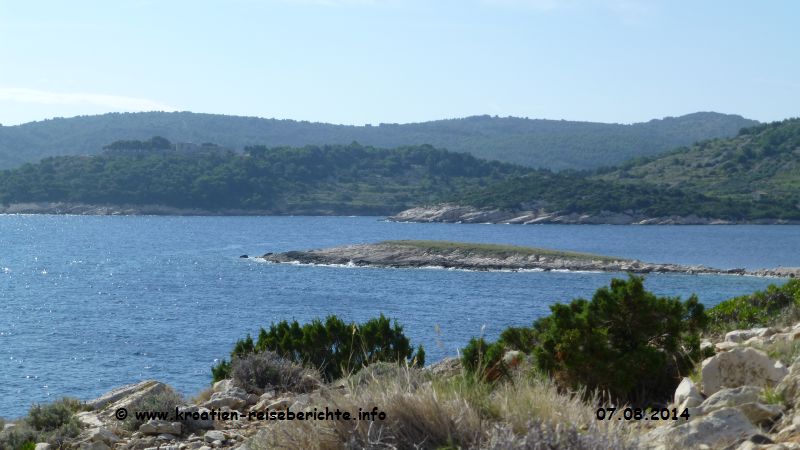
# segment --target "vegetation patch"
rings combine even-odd
[[[732,203],[747,204],[764,211],[765,217],[797,218],[800,210],[800,178],[796,175],[800,169],[800,119],[795,118],[741,129],[738,136],[728,139],[704,140],[688,147],[683,147],[668,153],[626,163],[597,177],[606,181],[618,181],[632,186],[646,184],[669,188],[678,187],[687,192],[704,194]]]
[[[306,368],[299,364],[281,356],[272,351],[263,351],[261,352],[250,352],[232,357],[230,372],[231,378],[235,381],[236,385],[240,386],[248,392],[262,393],[269,388],[274,388],[280,391],[289,391],[299,393],[308,392],[319,386],[318,374],[314,371]]]
[[[21,419],[11,428],[0,431],[0,449],[33,449],[36,443],[45,442],[56,448],[62,448],[66,441],[77,436],[81,430],[81,423],[74,414],[85,409],[84,405],[78,400],[66,397],[53,403],[44,405],[35,405],[30,408],[28,415]]]
[[[732,330],[775,325],[786,325],[800,321],[800,280],[793,279],[780,286],[771,285],[765,290],[723,301],[708,311],[709,319],[709,332],[716,334],[723,334]]]
[[[0,171],[0,203],[55,202],[108,205],[155,205],[211,211],[266,211],[277,214],[290,213],[389,214],[426,202],[434,202],[472,186],[480,186],[516,174],[525,173],[529,169],[500,162],[480,160],[470,155],[439,150],[427,145],[397,148],[389,150],[362,146],[358,144],[315,146],[299,148],[254,146],[245,148],[245,153],[221,152],[186,154],[161,148],[170,144],[161,138],[154,138],[148,141],[118,141],[108,146],[115,150],[108,154],[90,157],[80,156],[51,157],[13,170]]]
[[[378,243],[384,244],[417,248],[433,253],[445,253],[458,252],[475,255],[481,255],[494,257],[525,256],[537,255],[569,259],[592,260],[620,261],[625,259],[621,258],[584,253],[509,245],[498,244],[468,243],[444,241],[414,240],[391,240]]]
[[[183,397],[169,386],[164,386],[164,388],[150,393],[140,398],[135,404],[129,408],[133,411],[165,411],[170,413],[170,417],[174,418],[174,410],[185,403]],[[136,418],[136,414],[129,414],[122,424],[123,428],[129,431],[136,431],[146,421]]]
[[[563,392],[548,378],[522,372],[516,374],[503,383],[491,384],[464,372],[451,377],[438,377],[412,367],[400,368],[401,373],[366,384],[354,379],[342,388],[325,391],[324,396],[331,407],[346,411],[356,411],[364,405],[378,405],[387,418],[381,421],[362,420],[286,421],[260,433],[248,443],[250,449],[287,448],[333,449],[352,448],[443,449],[470,448],[505,449],[532,449],[565,448],[582,450],[615,448],[620,449],[637,449],[638,425],[613,421],[597,421],[595,414],[595,398],[585,399],[582,395]]]
[[[551,305],[552,315],[536,320],[531,328],[512,328],[505,330],[498,341],[489,343],[482,339],[473,339],[463,352],[462,360],[465,368],[487,379],[500,379],[507,371],[507,362],[502,359],[508,350],[515,350],[531,355],[537,367],[554,378],[560,386],[570,389],[586,388],[591,392],[597,391],[605,393],[614,401],[647,405],[664,403],[669,399],[682,376],[686,376],[703,355],[700,349],[700,332],[704,329],[707,319],[704,308],[694,295],[684,302],[677,298],[659,297],[643,289],[643,278],[630,275],[629,280],[613,279],[610,286],[598,289],[590,301],[578,298],[567,304]]]
[[[237,342],[231,354],[232,361],[245,358],[254,353],[272,352],[295,363],[304,365],[319,371],[326,380],[331,381],[356,372],[367,365],[381,361],[424,366],[425,354],[421,345],[414,351],[408,338],[404,335],[402,326],[381,315],[361,324],[353,323],[348,324],[334,315],[330,315],[324,321],[317,319],[301,326],[297,321],[290,322],[284,321],[271,325],[268,330],[262,328],[255,342],[250,335]],[[232,364],[224,360],[212,368],[212,376],[215,381],[230,377],[232,373]]]

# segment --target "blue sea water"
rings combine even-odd
[[[302,321],[333,314],[358,322],[382,313],[402,323],[413,343],[425,345],[429,362],[453,355],[472,337],[482,333],[492,339],[507,325],[525,325],[547,313],[552,303],[587,296],[619,274],[597,273],[474,272],[425,269],[338,268],[266,264],[240,255],[378,241],[386,239],[438,239],[516,244],[628,257],[646,261],[752,268],[800,265],[800,226],[528,226],[388,223],[374,217],[142,217],[0,216],[0,416],[11,418],[24,414],[33,402],[47,402],[66,395],[88,399],[119,385],[152,378],[163,381],[192,396],[210,383],[210,367],[217,358],[227,357],[234,341],[276,320],[295,319]],[[695,292],[707,306],[784,280],[733,276],[651,275],[646,278],[647,288],[661,295],[688,297]]]

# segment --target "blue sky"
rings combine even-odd
[[[389,122],[403,123],[480,114],[627,123],[708,110],[739,114],[766,122],[800,115],[800,1],[469,0],[376,0],[82,1],[0,1],[0,124],[9,125],[52,117],[120,111],[179,110],[353,124]]]

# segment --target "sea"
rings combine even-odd
[[[659,263],[700,264],[720,268],[768,268],[800,265],[800,226],[755,225],[715,226],[530,225],[393,223],[374,217],[214,217],[4,215],[0,217],[0,417],[19,418],[34,404],[53,401],[64,396],[88,400],[121,385],[152,378],[167,383],[189,398],[211,384],[210,366],[228,356],[236,340],[280,320],[308,321],[334,314],[348,321],[364,321],[382,314],[398,321],[414,345],[424,345],[429,363],[455,355],[474,336],[494,339],[505,327],[527,325],[549,313],[550,305],[580,297],[589,299],[595,290],[626,274],[585,272],[479,272],[439,269],[399,269],[282,265],[262,262],[253,257],[269,252],[317,248],[394,239],[425,239],[512,244],[617,256]],[[721,301],[786,281],[774,278],[724,275],[651,274],[645,277],[646,288],[660,295],[687,298],[695,293],[709,308]]]

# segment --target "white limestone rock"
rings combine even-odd
[[[145,435],[159,435],[164,434],[181,435],[182,425],[180,422],[171,422],[163,420],[151,420],[139,426],[139,431]]]
[[[703,398],[699,390],[693,382],[688,378],[683,378],[681,382],[676,389],[674,396],[674,404],[683,406],[684,407],[692,407],[700,405],[703,401]]]
[[[776,385],[790,372],[781,362],[770,359],[764,352],[751,348],[735,348],[726,352],[718,354],[703,361],[702,366],[702,382],[703,392],[707,395],[712,395],[724,388],[732,388],[750,385],[759,387]]]
[[[650,448],[694,448],[723,448],[736,445],[760,432],[748,419],[742,412],[734,408],[723,408],[678,426],[657,428],[646,435],[645,441],[649,442]]]

